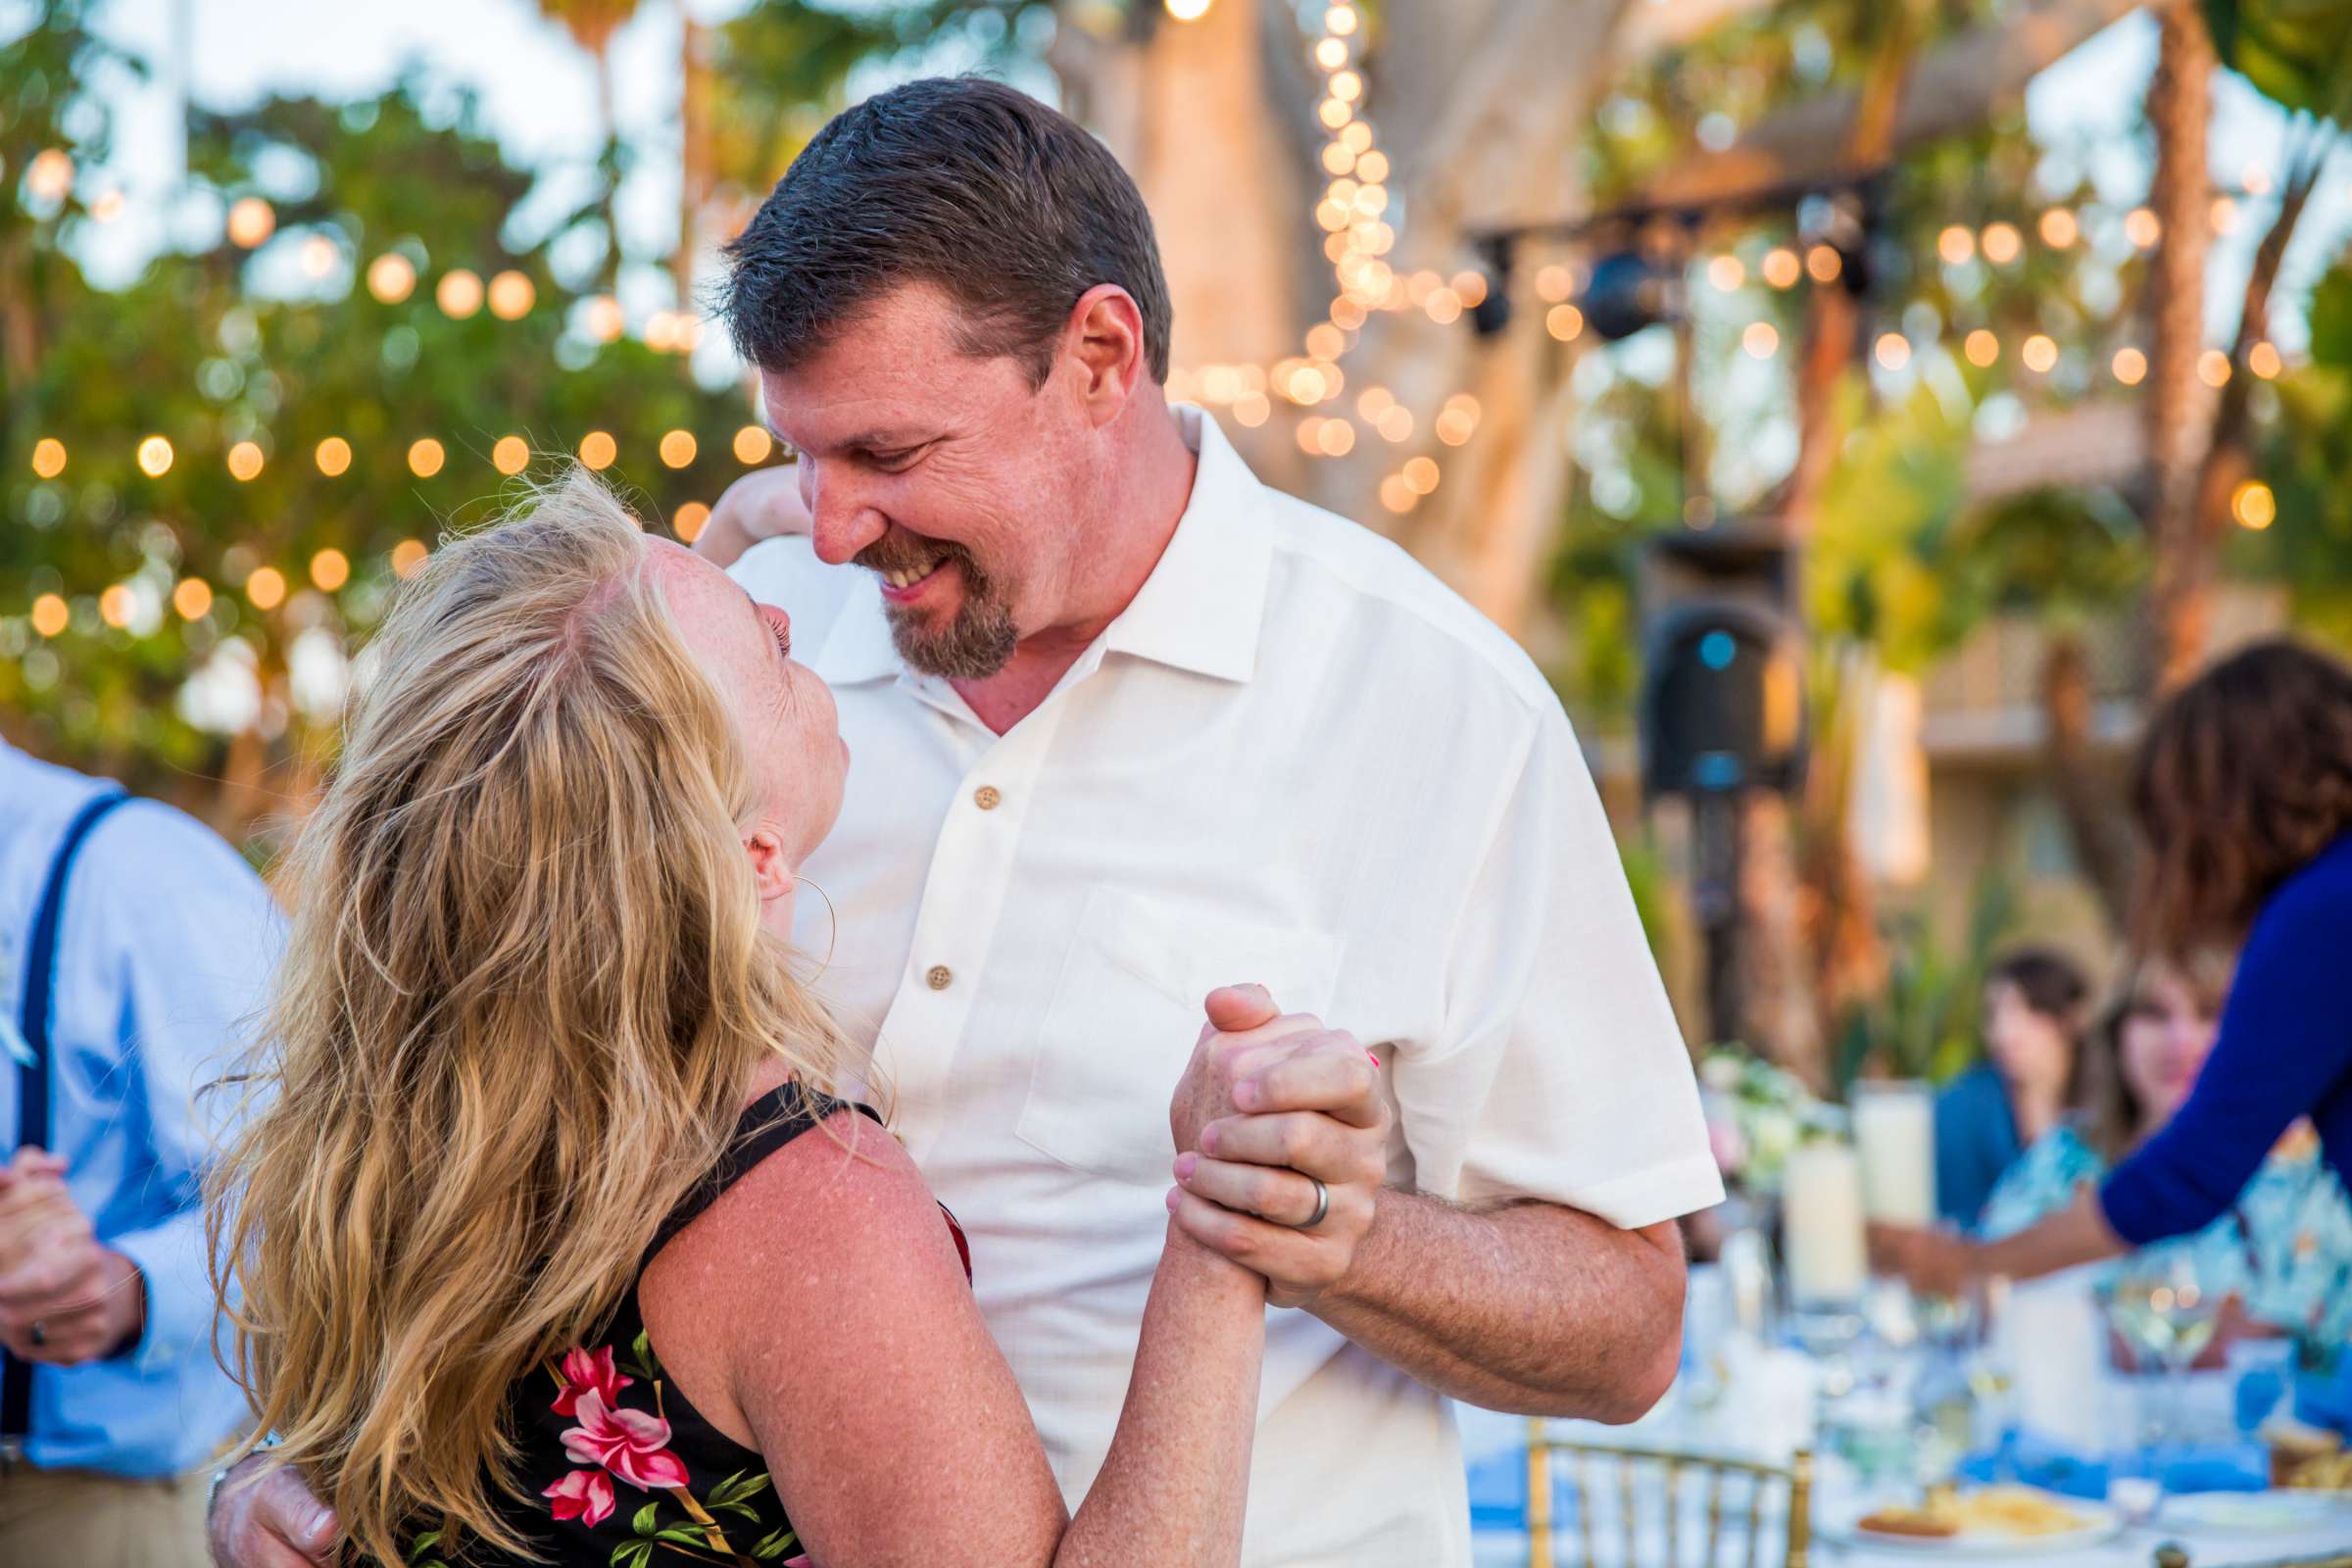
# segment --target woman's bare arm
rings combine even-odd
[[[980,1317],[938,1206],[910,1160],[888,1136],[847,1114],[792,1143],[742,1179],[649,1269],[641,1297],[666,1362],[715,1425],[740,1427],[767,1458],[776,1490],[813,1560],[829,1567],[1135,1563],[1236,1564],[1263,1340],[1264,1282],[1169,1230],[1118,1432],[1095,1486],[1070,1520],[1017,1386]],[[719,1371],[727,1398],[706,1397],[701,1368]]]

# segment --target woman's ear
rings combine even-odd
[[[790,863],[779,836],[771,826],[762,823],[745,836],[745,847],[761,902],[765,904],[791,896],[797,884],[796,868]]]

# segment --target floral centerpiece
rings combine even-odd
[[[1740,1048],[1727,1046],[1710,1050],[1699,1065],[1702,1103],[1712,1152],[1728,1186],[1757,1198],[1778,1195],[1786,1158],[1809,1131],[1824,1126],[1835,1110],[1820,1101],[1793,1074]]]

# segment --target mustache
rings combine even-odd
[[[858,553],[852,560],[853,564],[879,572],[897,570],[920,572],[952,561],[961,566],[969,579],[979,581],[983,576],[968,550],[960,544],[894,530]]]

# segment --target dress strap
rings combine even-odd
[[[884,1118],[873,1107],[806,1089],[797,1082],[788,1082],[751,1103],[742,1113],[726,1152],[708,1175],[694,1187],[664,1220],[643,1255],[646,1263],[733,1185],[779,1149],[842,1109],[853,1109],[881,1126]]]

